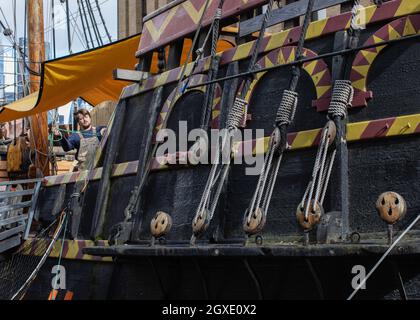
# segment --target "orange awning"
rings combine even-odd
[[[49,61],[42,64],[41,88],[39,92],[36,92],[15,102],[8,105],[4,106],[0,114],[0,122],[4,122],[21,118],[53,109],[61,106],[80,97],[94,105],[106,100],[114,100],[118,99],[123,87],[129,84],[128,83],[112,80],[112,71],[117,68],[128,69],[133,69],[137,61],[134,55],[140,40],[140,34],[132,37],[95,49]]]
[[[57,59],[42,63],[41,90],[3,107],[0,112],[0,122],[5,122],[25,117],[57,108],[70,102],[80,97],[94,106],[104,101],[118,99],[123,88],[130,84],[126,82],[113,80],[113,70],[118,68],[133,70],[137,61],[135,55],[140,39],[140,34],[132,37],[95,49]],[[231,43],[221,39],[217,51],[223,51],[233,47]],[[182,63],[184,63],[191,44],[186,41],[183,52]],[[156,72],[157,60],[152,63],[152,72]]]

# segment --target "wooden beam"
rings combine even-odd
[[[234,103],[236,97],[236,93],[240,84],[239,79],[240,78],[236,78],[225,82],[223,89],[221,105],[220,128],[226,128],[227,119],[228,119],[229,112]],[[220,202],[214,218],[214,224],[216,228],[213,233],[212,236],[215,241],[220,241],[223,237],[223,230],[225,230],[226,212],[227,214],[228,195],[226,187],[227,187],[228,181],[232,181],[228,178],[223,187],[222,192],[220,196]],[[239,62],[234,62],[228,65],[226,75],[231,75],[239,73]]]
[[[340,211],[342,227],[341,232],[342,239],[345,240],[350,231],[349,202],[349,159],[347,143],[346,139],[341,139],[341,143],[337,144],[337,154],[334,168],[330,177],[337,183],[332,187],[330,186],[329,195],[330,193],[330,207],[332,211]],[[347,64],[346,58],[342,56],[337,56],[333,58],[332,73],[333,83],[337,80],[343,79],[347,80],[348,78],[346,70]],[[334,45],[334,50],[342,50],[346,48],[348,43],[348,35],[346,31],[340,31],[335,34]],[[343,120],[339,125],[337,123],[337,133],[344,137],[347,135],[347,121]]]
[[[236,43],[238,46],[244,44],[253,40],[252,32],[251,34],[247,34],[241,35],[240,32],[240,27],[239,27],[239,31],[237,35],[236,36]],[[245,22],[253,19],[251,13],[252,12],[248,12],[243,14],[239,17],[239,25],[240,25]],[[261,28],[261,24],[259,29],[258,27],[258,30],[262,29]],[[262,25],[262,21],[261,19],[261,23]]]
[[[176,41],[170,45],[169,52],[169,54],[167,64],[167,69],[169,70],[174,69],[180,66],[183,48],[183,43],[184,43],[183,39]]]
[[[153,52],[150,52],[140,58],[139,60],[139,64],[137,65],[138,71],[149,72],[151,68],[153,56]]]
[[[0,242],[0,253],[2,253],[12,248],[19,246],[21,243],[21,236],[19,235],[17,235],[7,239]]]
[[[116,108],[116,112],[113,126],[111,131],[105,156],[101,180],[99,188],[93,217],[93,221],[91,231],[91,237],[96,238],[102,234],[108,202],[111,182],[112,169],[118,154],[119,142],[124,123],[127,105],[126,100],[121,100]]]
[[[308,6],[308,0],[301,0],[290,4],[282,8],[273,10],[271,19],[268,24],[268,27],[299,17],[305,14]],[[240,25],[239,36],[241,37],[249,35],[260,30],[262,25],[263,15],[261,15],[254,18],[241,22]],[[348,2],[348,0],[317,0],[314,5],[314,11],[318,11],[332,6]]]
[[[288,20],[284,21],[284,29],[290,29],[296,27],[300,25],[300,16],[298,16],[293,18],[292,18]],[[286,7],[294,3],[299,2],[299,0],[286,0]]]
[[[37,202],[39,194],[41,187],[41,182],[37,182],[35,186],[35,191],[32,197],[31,201],[31,205],[28,212],[28,218],[27,222],[23,239],[26,240],[28,239],[32,224],[33,219],[35,214],[35,211],[37,206]]]
[[[25,225],[19,225],[19,226],[12,228],[12,229],[1,232],[0,233],[0,241],[1,241],[15,235],[20,233],[24,231],[25,229]]]
[[[133,221],[134,228],[131,232],[131,240],[137,240],[138,234],[140,231],[141,226],[144,222],[145,215],[143,213],[143,203],[144,199],[143,195],[143,191],[148,182],[148,177],[144,173],[148,165],[150,165],[149,158],[155,156],[152,154],[153,148],[152,142],[155,126],[162,107],[163,89],[165,88],[162,86],[154,90],[150,108],[147,117],[151,120],[148,125],[144,129],[143,138],[139,149],[141,150],[139,155],[138,168],[135,184],[133,186],[138,187],[138,193],[139,197],[136,204],[136,212]]]
[[[31,195],[33,194],[35,190],[33,189],[29,189],[27,190],[19,191],[1,192],[0,195],[0,199],[4,199],[9,198],[21,196]]]
[[[3,226],[5,226],[28,219],[28,215],[24,214],[26,215],[19,215],[15,217],[9,218],[2,220],[0,220],[0,227]]]
[[[133,70],[120,69],[117,69],[113,70],[113,79],[115,80],[122,81],[135,82],[139,82],[145,79],[150,76],[150,74],[146,72],[139,71]]]
[[[45,59],[44,32],[43,0],[32,0],[27,2],[28,4],[28,33],[29,65],[30,69],[39,73],[41,72],[41,64]],[[31,148],[35,154],[35,166],[43,172],[44,176],[49,176],[50,172],[49,163],[47,153],[48,155],[48,115],[46,111],[45,113],[36,114],[31,117],[31,136]],[[30,73],[30,89],[32,93],[40,90],[40,76]]]

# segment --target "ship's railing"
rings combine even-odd
[[[194,10],[190,8],[197,8],[202,1],[194,0],[178,0],[144,17],[142,38],[136,55],[139,59],[138,71],[149,72],[153,69],[157,69],[157,66],[152,66],[153,57],[159,55],[161,67],[159,73],[179,67],[182,59],[182,53],[186,51],[186,45],[191,38],[198,26],[193,22],[192,15],[197,20],[197,15],[200,10]],[[225,1],[221,25],[221,35],[230,42],[239,45],[252,40],[258,34],[264,14],[264,10],[267,0],[250,0],[246,2],[236,1]],[[278,32],[299,26],[307,8],[308,0],[291,0],[286,2],[281,0],[278,7],[273,10],[271,19],[268,24],[268,32]],[[353,2],[349,0],[317,0],[312,20],[317,20],[351,11]],[[201,43],[206,37],[209,25],[212,20],[217,0],[209,7],[203,23],[203,28],[200,35],[197,48],[201,47]],[[208,56],[210,48],[205,48],[204,57]],[[361,4],[370,4],[370,0],[362,1]],[[384,3],[392,0],[379,0]],[[164,20],[164,24],[159,23]],[[189,25],[186,21],[191,21]]]
[[[283,29],[294,27],[300,24],[299,17],[304,15],[308,6],[308,0],[298,0],[291,2],[290,0],[288,5],[273,10],[271,19],[269,20],[268,27],[272,27],[284,22]],[[350,0],[319,0],[314,3],[314,11],[313,20],[317,20],[321,10],[337,6],[339,7],[336,13],[342,13],[351,10],[352,4]],[[239,28],[239,37],[244,37],[256,32],[260,29],[262,23],[263,15],[259,15],[252,18],[241,22]]]
[[[31,180],[9,181],[0,183],[0,253],[4,252],[21,244],[22,240],[26,240],[28,238],[35,212],[36,204],[43,179],[32,179]]]

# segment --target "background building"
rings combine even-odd
[[[119,40],[141,32],[142,28],[142,21],[143,17],[152,12],[156,10],[173,1],[174,0],[118,0],[118,34]]]

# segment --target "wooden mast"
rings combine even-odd
[[[29,61],[30,70],[41,73],[41,64],[45,59],[44,30],[43,0],[28,0],[28,39]],[[30,119],[31,127],[31,150],[37,149],[35,163],[36,168],[41,170],[44,175],[48,176],[50,172],[48,157],[46,156],[48,153],[48,116],[46,111],[44,113],[32,115]],[[40,76],[30,73],[30,89],[31,93],[38,91],[40,88]]]

